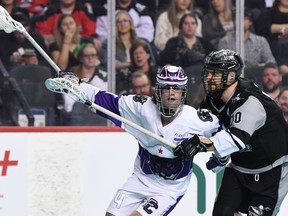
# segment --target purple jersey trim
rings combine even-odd
[[[185,160],[181,158],[177,157],[178,158],[165,158],[159,157],[155,155],[150,154],[149,152],[139,145],[139,150],[138,155],[140,156],[141,166],[142,171],[146,174],[153,174],[158,175],[162,177],[167,180],[176,180],[186,176],[189,174],[193,166],[193,160]]]
[[[105,91],[100,91],[96,94],[94,102],[98,105],[120,116],[119,107],[118,103],[121,96],[115,97],[115,95],[108,93]],[[118,120],[99,111],[97,111],[97,114],[112,121],[115,125],[121,127],[121,124],[122,122]]]

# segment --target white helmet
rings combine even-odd
[[[156,103],[159,110],[164,117],[171,117],[177,114],[182,107],[186,98],[187,86],[188,77],[186,75],[183,69],[179,66],[164,66],[158,73],[156,77],[155,94]],[[168,106],[168,107],[164,105],[162,95],[162,89],[180,89],[182,90],[182,94],[181,99],[177,107],[175,106]]]

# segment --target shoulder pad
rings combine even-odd
[[[205,122],[209,121],[212,122],[213,120],[213,118],[211,114],[208,110],[204,109],[199,109],[198,111],[197,109],[197,114],[199,118],[199,119]]]
[[[143,104],[147,101],[148,97],[143,95],[135,95],[134,97],[133,95],[133,100],[136,102],[138,102],[142,104]]]

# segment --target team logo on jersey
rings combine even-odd
[[[197,114],[200,119],[205,122],[209,121],[212,122],[213,120],[213,119],[210,113],[208,112],[210,111],[204,110],[197,110]]]
[[[238,95],[237,93],[237,96],[232,98],[231,102],[232,104],[237,102],[238,101],[242,99],[240,96],[240,92]]]
[[[139,103],[143,104],[147,101],[148,97],[146,96],[139,95],[135,95],[133,98],[133,99],[135,102],[139,102]]]
[[[159,205],[158,206],[158,201],[152,198],[148,199],[143,205],[143,210],[149,214],[151,214],[155,211],[154,210],[158,209]]]

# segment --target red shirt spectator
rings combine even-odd
[[[60,0],[59,3],[56,3],[48,7],[46,11],[39,17],[35,24],[35,30],[40,33],[45,37],[47,45],[54,41],[54,37],[53,36],[55,32],[57,26],[57,22],[59,18],[62,14],[71,14],[75,19],[81,35],[84,36],[90,37],[94,35],[96,30],[96,24],[94,16],[92,12],[88,12],[87,8],[81,3],[74,0]]]
[[[31,15],[32,18],[33,14],[37,14],[41,13],[44,8],[48,5],[49,1],[50,0],[20,0],[16,0],[17,4],[20,8],[24,8],[28,10]]]

